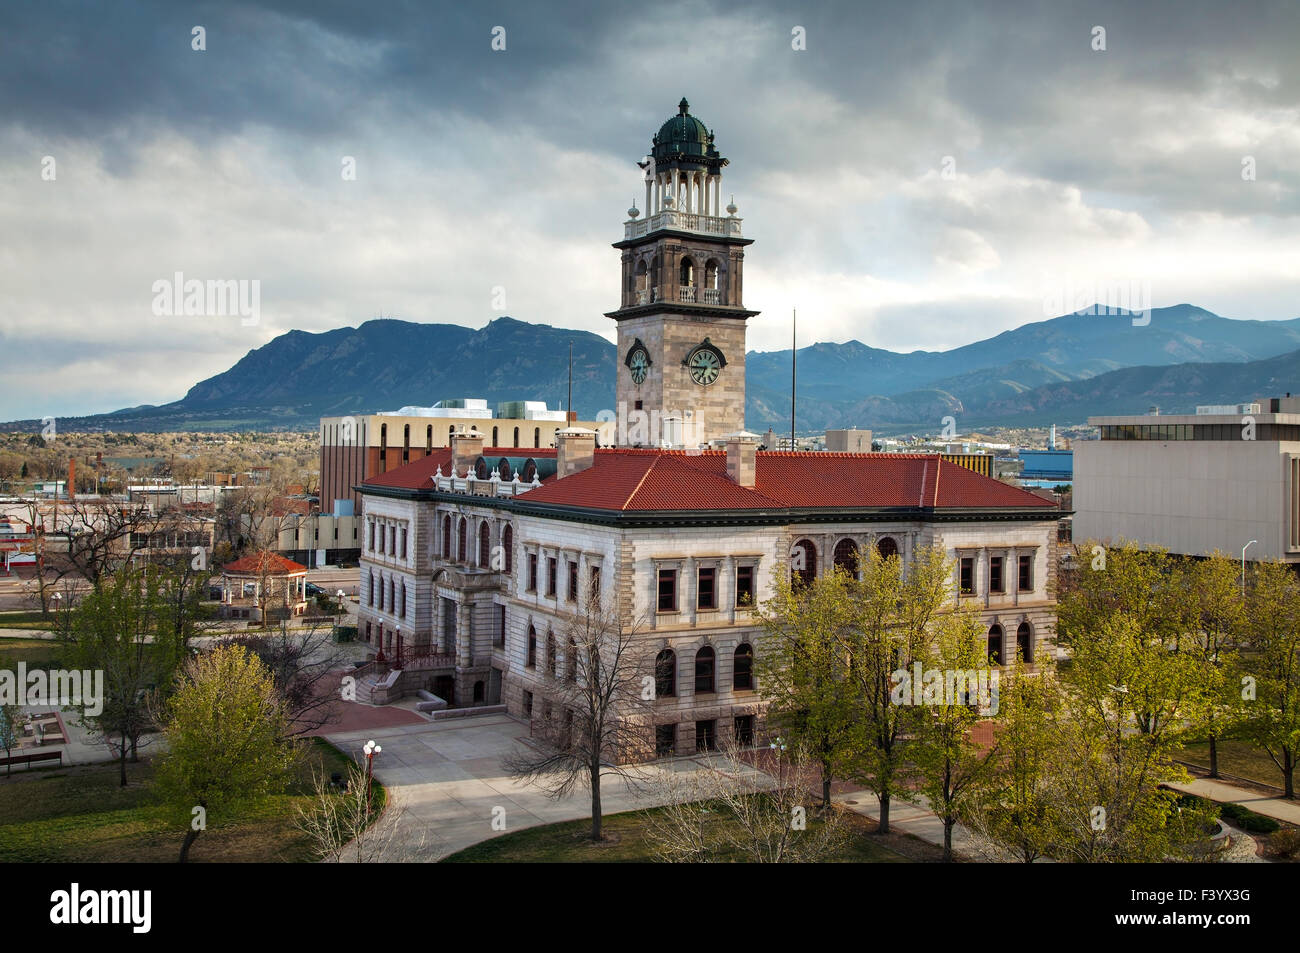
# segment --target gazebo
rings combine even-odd
[[[242,558],[226,565],[222,570],[222,596],[221,617],[229,619],[246,619],[257,622],[270,618],[304,615],[307,607],[306,585],[307,567],[271,552],[263,551]]]

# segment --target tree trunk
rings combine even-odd
[[[1210,733],[1208,738],[1209,746],[1209,777],[1217,779],[1220,777],[1218,766],[1217,740],[1214,733]]]
[[[823,765],[822,788],[822,807],[823,811],[829,810],[831,803],[831,788],[832,780],[828,769]]]
[[[130,757],[131,762],[138,763],[139,759],[138,750],[138,736],[134,734],[131,738],[130,745],[131,752]]]
[[[889,793],[879,795],[880,812],[879,810],[879,821],[877,833],[882,834],[886,834],[890,833],[889,819],[890,817],[890,806],[891,798]]]
[[[598,762],[591,766],[590,771],[592,826],[592,842],[598,842],[603,839],[602,826],[602,814],[600,780],[600,767]]]
[[[1290,752],[1286,752],[1283,759],[1284,767],[1284,797],[1290,799],[1296,799],[1294,779],[1296,764],[1295,759]]]
[[[955,821],[945,818],[943,821],[944,832],[943,847],[943,856],[942,858],[944,862],[951,862],[953,858],[952,845],[952,833]]]
[[[189,850],[199,835],[200,831],[192,828],[186,832],[181,848],[178,863],[184,863],[187,861]]]
[[[128,785],[126,768],[127,750],[127,740],[125,728],[121,734],[121,740],[119,760],[120,764],[120,786],[124,787]]]

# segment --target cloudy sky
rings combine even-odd
[[[751,322],[750,346],[761,351],[787,346],[790,308],[799,307],[801,342],[854,340],[897,350],[952,348],[1037,319],[1064,285],[1149,282],[1154,307],[1189,301],[1231,318],[1300,317],[1300,5],[1237,3],[918,4],[713,2],[457,4],[305,1],[277,3],[7,3],[0,14],[0,419],[82,414],[171,400],[287,329],[328,330],[380,316],[481,327],[497,315],[612,334],[622,220],[643,191],[636,163],[684,95],[731,162],[722,181],[756,243],[746,253],[746,305],[764,312]],[[188,278],[260,281],[260,317],[154,315],[154,283],[179,271]],[[194,50],[193,27],[202,25],[206,49]],[[491,49],[499,25],[506,49]]]

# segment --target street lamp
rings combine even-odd
[[[382,747],[372,740],[370,740],[362,747],[367,759],[367,787],[366,794],[367,816],[368,818],[371,810],[371,797],[373,770],[373,757],[382,752]]]
[[[1258,540],[1251,540],[1242,548],[1241,563],[1241,587],[1243,600],[1245,597],[1246,575],[1246,551],[1250,545],[1256,544]]]
[[[769,745],[769,749],[773,751],[778,761],[779,787],[784,789],[784,764],[783,753],[787,747],[783,738],[777,736]]]

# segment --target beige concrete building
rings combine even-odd
[[[1247,558],[1300,562],[1300,398],[1288,396],[1237,408],[1202,408],[1213,412],[1190,415],[1143,415],[1088,418],[1099,431],[1100,440],[1074,443],[1074,540],[1130,541],[1191,555],[1202,555],[1216,550],[1239,556],[1248,543]]]
[[[492,446],[531,449],[554,447],[555,431],[566,425],[566,412],[548,409],[544,401],[508,401],[490,409],[484,399],[442,400],[430,407],[405,407],[393,412],[321,418],[319,428],[320,448],[320,511],[341,516],[354,516],[360,511],[360,496],[353,488],[368,478],[425,457],[437,449],[448,448],[451,433],[475,429],[484,434]],[[581,425],[595,427],[593,421]]]
[[[872,452],[872,431],[853,428],[848,429],[837,429],[827,430],[825,434],[825,450],[833,452],[850,452],[861,453]]]

